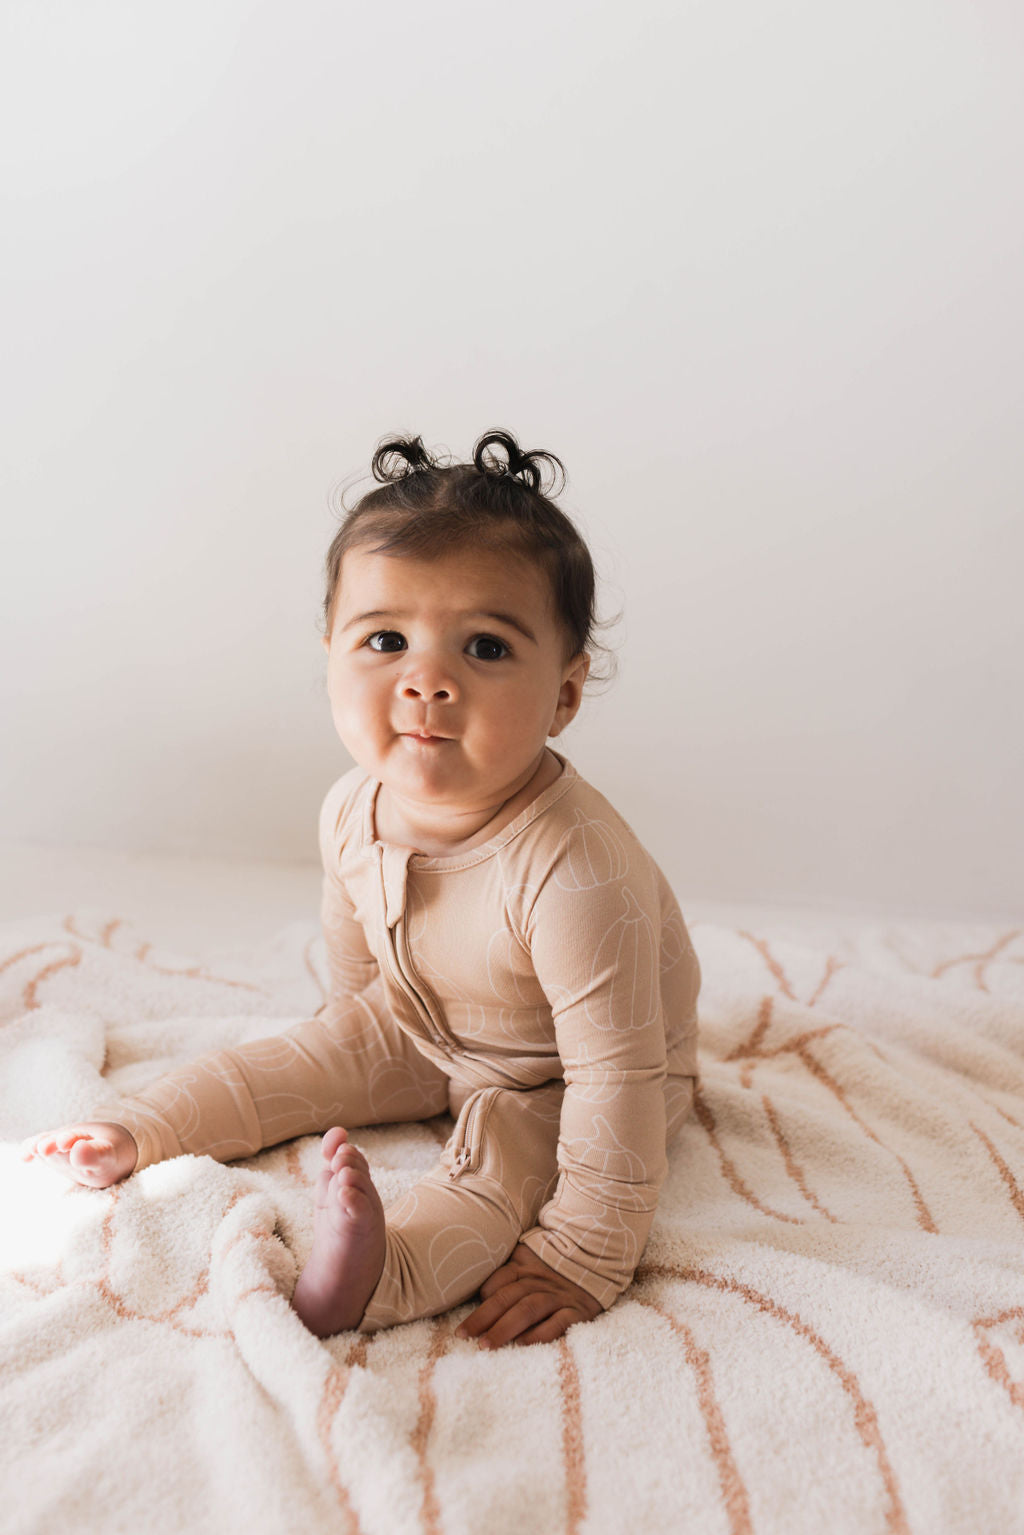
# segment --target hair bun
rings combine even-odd
[[[564,465],[556,456],[543,450],[522,451],[512,433],[495,428],[481,437],[474,447],[473,463],[479,472],[495,476],[506,476],[520,478],[532,491],[550,496],[558,494],[564,487],[566,480]],[[493,445],[499,445],[506,452],[504,460],[487,451]],[[544,467],[550,471],[549,487],[544,487]]]
[[[371,465],[372,476],[381,483],[394,483],[420,470],[437,468],[437,464],[427,451],[420,436],[409,439],[400,437],[381,443],[374,454]]]

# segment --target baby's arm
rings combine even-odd
[[[253,1155],[262,1148],[339,1124],[363,1124],[390,1117],[401,1118],[406,1107],[401,1092],[390,1091],[387,1113],[379,1112],[382,1094],[366,1066],[394,1054],[389,1035],[383,1039],[378,1014],[384,1007],[379,980],[359,997],[333,999],[323,1016],[308,1020],[281,1033],[204,1055],[188,1065],[163,1075],[136,1096],[97,1107],[95,1121],[71,1124],[32,1138],[23,1145],[23,1158],[39,1157],[86,1187],[105,1187],[148,1165],[184,1154],[207,1155],[224,1162]],[[385,1088],[394,1089],[393,1075]],[[409,1109],[415,1118],[418,1102]]]
[[[262,1148],[337,1124],[362,1124],[386,1118],[416,1117],[417,1105],[406,1105],[400,1062],[383,1086],[368,1068],[399,1056],[379,978],[358,996],[333,997],[323,1013],[278,1034],[210,1053],[161,1077],[133,1097],[96,1106],[93,1121],[69,1124],[30,1139],[22,1150],[27,1160],[36,1155],[87,1186],[103,1187],[153,1163],[184,1154],[209,1155],[222,1162],[252,1155]]]
[[[536,1256],[607,1308],[629,1284],[647,1239],[667,1167],[665,1089],[667,1054],[660,971],[662,918],[656,869],[642,849],[623,838],[615,877],[578,888],[579,862],[558,865],[539,891],[528,921],[527,936],[536,973],[551,1003],[557,1044],[565,1082],[558,1149],[558,1181],[555,1191],[522,1241]]]
[[[557,1189],[509,1257],[481,1288],[482,1302],[457,1330],[485,1347],[554,1341],[577,1321],[594,1319],[628,1285],[647,1237],[665,1167],[666,1118],[664,1092],[667,1056],[661,981],[663,924],[657,870],[639,848],[628,866],[624,847],[617,858],[624,877],[579,889],[576,876],[587,877],[593,866],[578,857],[572,869],[556,863],[554,877],[543,884],[522,929],[539,979],[550,1001],[566,1086],[561,1108]]]

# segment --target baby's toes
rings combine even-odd
[[[350,1143],[345,1143],[337,1151],[331,1161],[330,1166],[332,1172],[336,1174],[345,1170],[357,1170],[369,1178],[369,1168],[365,1158],[358,1148]]]
[[[329,1164],[339,1148],[347,1142],[347,1131],[341,1127],[331,1127],[324,1135],[320,1151],[325,1159]]]
[[[355,1167],[344,1167],[332,1176],[330,1191],[330,1197],[349,1217],[357,1219],[368,1215],[372,1208],[368,1186],[370,1174]]]

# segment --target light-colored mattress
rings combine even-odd
[[[211,1047],[283,1029],[320,1005],[326,965],[316,918],[318,871],[9,848],[0,900],[0,1119],[3,1190],[0,1410],[5,1533],[356,1532],[366,1535],[634,1532],[921,1532],[1024,1531],[1024,924],[899,921],[683,904],[703,969],[701,1082],[694,1115],[673,1152],[655,1226],[634,1284],[611,1310],[553,1344],[485,1353],[451,1335],[464,1311],[375,1335],[313,1339],[286,1302],[312,1237],[311,1192],[319,1145],[313,1136],[228,1167],[190,1156],[150,1168],[112,1191],[85,1191],[18,1157],[18,1142]],[[450,1124],[439,1121],[355,1131],[387,1203],[433,1164]]]

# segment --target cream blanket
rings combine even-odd
[[[325,953],[310,924],[294,924],[263,952],[205,964],[157,951],[131,925],[92,909],[0,928],[0,1130],[4,1136],[0,1367],[2,1529],[12,1535],[315,1531],[443,1535],[801,1532],[1024,1532],[1024,934],[963,924],[870,928],[845,941],[693,923],[703,973],[701,1086],[695,1115],[674,1149],[655,1227],[634,1285],[610,1311],[554,1344],[487,1354],[451,1336],[460,1313],[374,1335],[313,1339],[286,1301],[309,1244],[318,1141],[311,1137],[228,1167],[190,1156],[149,1168],[112,1191],[86,1191],[18,1158],[16,1143],[213,1046],[264,1035],[308,1015],[320,1002]],[[451,1122],[356,1131],[387,1203],[432,1165]]]

